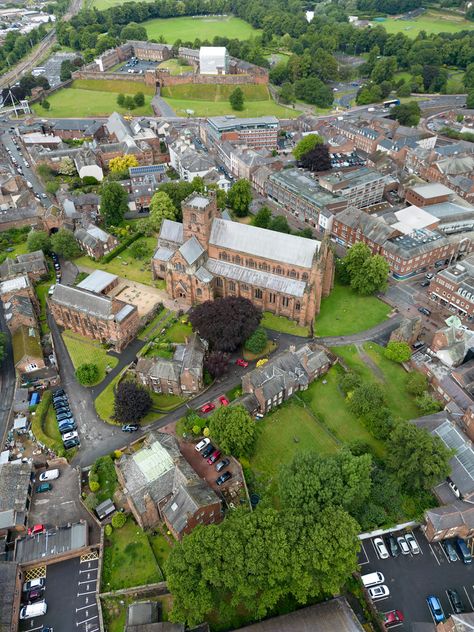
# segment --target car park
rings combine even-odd
[[[80,445],[80,442],[78,438],[74,438],[76,439],[66,440],[68,441],[63,441],[64,448],[67,449],[71,449]]]
[[[412,553],[416,555],[420,553],[420,549],[416,540],[412,533],[407,533],[405,537],[405,539],[409,546]]]
[[[383,618],[383,622],[386,628],[392,627],[398,625],[404,621],[404,616],[400,610],[394,610],[384,613]]]
[[[215,466],[216,471],[219,472],[230,464],[230,460],[226,458],[218,462]]]
[[[72,419],[72,414],[69,410],[68,412],[64,412],[60,414],[57,415],[57,420],[58,422],[63,421],[67,419]]]
[[[39,479],[41,482],[46,481],[54,480],[58,478],[59,478],[60,472],[59,474],[59,469],[51,469],[53,470],[48,470],[44,472],[43,472],[39,475]]]
[[[203,413],[208,413],[215,409],[215,405],[211,402],[208,402],[202,406],[200,410]]]
[[[27,534],[33,536],[42,533],[46,530],[45,526],[42,524],[37,524],[29,528]]]
[[[47,492],[52,490],[52,486],[51,483],[47,482],[39,484],[36,488],[36,493],[42,493]]]
[[[434,596],[435,595],[431,595],[426,597],[427,604],[429,608],[435,623],[440,623],[445,621],[445,615],[438,597]]]
[[[434,273],[429,272],[425,274],[425,278],[428,280],[430,280],[434,277]]]
[[[122,429],[123,432],[134,432],[139,430],[139,424],[138,424],[130,423],[132,424],[127,424],[123,425],[121,429]]]
[[[53,399],[53,406],[56,408],[61,406],[67,406],[68,404],[68,399],[64,396],[58,396],[54,398]]]
[[[380,599],[389,596],[390,592],[387,586],[385,585],[378,585],[368,589],[368,592],[371,599],[374,600]]]
[[[72,413],[69,407],[61,407],[56,410],[56,415],[57,419],[64,415],[71,417],[72,415]]]
[[[195,450],[199,452],[200,452],[209,445],[210,441],[210,439],[209,438],[205,438],[203,439],[195,445]]]
[[[216,483],[219,487],[232,477],[232,474],[228,471],[226,471],[220,476],[216,479]]]
[[[72,431],[77,430],[77,425],[74,423],[66,423],[64,424],[59,426],[59,430],[62,435],[72,432]]]
[[[23,588],[23,592],[27,592],[33,590],[41,589],[44,588],[45,584],[45,579],[43,578],[38,578],[30,580],[29,580],[24,583]]]
[[[410,553],[410,549],[408,544],[406,541],[405,537],[401,536],[397,536],[397,542],[403,555],[406,555]]]
[[[378,537],[374,538],[373,542],[374,546],[376,549],[378,554],[381,559],[386,559],[390,556],[385,545],[382,538]]]
[[[208,457],[207,462],[207,463],[211,465],[212,464],[219,458],[221,454],[220,450],[216,450]]]
[[[465,612],[465,608],[463,603],[458,592],[454,589],[447,588],[446,592],[454,613],[459,614]]]
[[[421,282],[420,281],[420,286],[423,287],[428,287],[430,284],[430,280],[426,279]]]
[[[78,433],[74,431],[67,433],[64,435],[63,436],[63,441],[67,441],[78,438]]]
[[[215,451],[216,449],[210,442],[201,452],[202,457],[205,458],[209,457],[211,453]]]
[[[34,618],[45,615],[47,611],[47,603],[43,600],[35,603],[24,606],[20,609],[20,619],[22,620]]]
[[[459,560],[456,550],[453,544],[450,540],[442,540],[442,545],[446,553],[446,554],[451,562],[455,562]]]
[[[26,597],[26,601],[30,603],[37,601],[43,597],[43,592],[42,588],[37,588],[27,592]]]
[[[462,496],[459,490],[453,481],[448,477],[447,479],[448,485],[451,490],[456,497],[460,499],[462,499]]]
[[[387,547],[389,550],[392,557],[396,557],[398,556],[400,552],[400,548],[395,537],[391,534],[386,540]]]

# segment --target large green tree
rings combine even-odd
[[[31,230],[27,238],[27,246],[28,252],[32,252],[36,251],[41,250],[46,253],[50,251],[51,247],[50,237],[46,231],[41,231]]]
[[[268,228],[270,224],[272,218],[272,214],[270,209],[266,206],[262,206],[253,218],[252,221],[252,225],[263,228]]]
[[[73,234],[69,229],[62,228],[57,232],[52,234],[51,239],[51,247],[54,252],[65,259],[73,259],[81,254],[81,250]]]
[[[232,92],[229,97],[229,101],[231,106],[233,110],[240,111],[244,110],[244,94],[241,88],[237,86]]]
[[[355,389],[349,397],[349,408],[357,417],[362,417],[371,413],[384,406],[385,404],[385,400],[383,391],[380,385],[376,383],[369,382],[367,383],[363,383]]]
[[[446,478],[451,470],[449,461],[453,454],[445,445],[439,437],[434,437],[424,429],[406,421],[397,422],[388,442],[387,463],[397,477],[404,489],[413,491],[428,490]]]
[[[387,261],[382,255],[373,255],[364,263],[360,271],[355,274],[351,277],[351,287],[358,293],[364,295],[368,295],[383,291],[387,288],[389,271],[390,269]]]
[[[227,201],[230,207],[238,217],[244,217],[248,214],[250,202],[252,201],[252,195],[250,182],[246,179],[242,179],[234,183],[228,192]]]
[[[222,406],[210,417],[209,424],[210,435],[224,452],[229,453],[236,457],[248,456],[252,453],[256,439],[256,427],[255,422],[243,406]]]
[[[152,230],[158,232],[160,229],[164,219],[176,220],[176,210],[170,197],[164,191],[158,191],[153,194],[150,203],[150,213],[148,221]]]
[[[314,149],[318,145],[324,144],[324,139],[317,134],[309,134],[305,136],[298,142],[293,150],[293,154],[297,160],[301,160],[304,155]]]
[[[101,194],[101,214],[104,219],[106,226],[119,226],[123,221],[125,212],[128,212],[128,196],[126,191],[118,182],[112,181],[107,181],[102,185]]]
[[[385,357],[395,362],[401,363],[406,362],[410,359],[411,355],[411,349],[407,342],[401,341],[390,341],[387,346],[384,352]]]

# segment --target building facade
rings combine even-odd
[[[168,293],[174,299],[179,299],[190,305],[225,296],[241,296],[249,299],[261,309],[296,320],[300,325],[311,326],[320,308],[321,298],[328,295],[333,286],[334,270],[333,253],[328,243],[296,237],[222,219],[218,210],[215,196],[212,192],[209,196],[191,194],[183,203],[183,224],[165,220],[162,225],[158,242],[158,247],[152,260],[152,268],[155,278],[165,279]]]
[[[201,138],[206,144],[213,145],[218,145],[224,141],[228,141],[234,144],[242,144],[252,148],[263,148],[276,149],[277,145],[279,128],[279,122],[277,118],[273,116],[268,116],[253,118],[239,118],[232,116],[219,116],[208,118],[205,125],[201,126],[200,130]]]
[[[474,316],[474,256],[471,255],[463,260],[463,261],[437,273],[430,283],[430,294],[432,299],[463,317],[468,316]]]

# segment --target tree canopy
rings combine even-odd
[[[120,382],[116,388],[114,404],[114,419],[121,423],[132,422],[139,422],[145,416],[152,406],[152,400],[147,390],[142,385],[130,380]]]
[[[229,101],[231,106],[233,110],[240,111],[244,110],[244,94],[241,88],[237,86],[232,92],[229,97]]]
[[[256,427],[255,422],[243,406],[222,406],[215,412],[211,416],[209,422],[210,435],[224,452],[231,454],[236,457],[249,456],[253,450],[256,438]]]
[[[176,220],[176,210],[172,201],[168,194],[161,190],[154,193],[151,199],[149,207],[150,209],[150,214],[148,220],[151,228],[154,232],[158,232],[160,229],[164,219]]]
[[[406,362],[411,358],[411,349],[407,342],[401,341],[390,341],[387,345],[384,354],[387,358],[393,361],[401,363]]]
[[[94,384],[98,382],[100,375],[98,366],[94,363],[84,363],[77,368],[75,372],[76,378],[80,384],[89,386]]]
[[[249,300],[245,298],[229,296],[211,301],[207,301],[192,308],[189,314],[189,320],[194,331],[198,332],[200,336],[208,341],[212,349],[224,351],[233,351],[247,339],[255,330],[258,326],[262,317],[261,311]]]
[[[352,288],[358,293],[364,295],[369,295],[386,289],[389,271],[389,265],[385,258],[380,255],[372,255],[369,247],[364,242],[357,242],[351,247],[339,266],[341,274],[341,278],[349,281]]]
[[[126,154],[111,159],[109,163],[109,168],[112,173],[124,173],[128,174],[128,169],[131,167],[135,167],[139,164],[137,159],[135,155],[131,154]]]
[[[104,219],[106,226],[119,226],[123,221],[124,215],[128,210],[128,196],[126,190],[117,182],[113,181],[107,182],[102,185],[101,192],[101,214]]]
[[[51,239],[51,246],[53,251],[60,256],[66,259],[73,259],[81,254],[81,250],[73,234],[69,229],[62,228],[57,232],[52,234]]]
[[[228,204],[230,207],[238,217],[244,217],[248,214],[250,202],[252,201],[252,194],[250,182],[246,179],[240,179],[232,185],[228,193],[227,200]]]
[[[41,250],[45,253],[49,252],[51,248],[51,243],[50,238],[47,232],[43,231],[31,230],[27,238],[27,246],[28,252],[32,252],[36,251]]]
[[[318,145],[322,145],[324,141],[322,137],[317,134],[309,134],[305,136],[298,142],[293,150],[293,154],[297,160],[301,160],[304,155],[314,149]]]

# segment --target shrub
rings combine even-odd
[[[89,483],[93,482],[97,482],[99,481],[99,477],[98,474],[95,469],[91,469],[89,472],[88,479],[89,477]]]
[[[253,333],[245,342],[244,346],[246,350],[254,354],[258,354],[262,352],[265,348],[268,340],[266,331],[262,328],[258,327]]]
[[[113,530],[113,528],[111,524],[107,524],[105,527],[104,531],[106,536],[108,537],[112,534]]]
[[[411,349],[409,345],[405,342],[401,341],[390,341],[387,346],[384,352],[385,357],[390,360],[400,363],[406,362],[410,359],[411,355]]]
[[[406,387],[409,393],[418,396],[422,395],[428,388],[428,380],[426,376],[422,373],[417,371],[413,371],[408,375],[406,383]]]
[[[91,492],[95,493],[96,492],[100,489],[100,485],[99,482],[95,481],[89,481],[89,487],[91,491]]]
[[[75,374],[77,379],[79,383],[86,386],[90,386],[97,383],[99,381],[100,375],[99,369],[97,365],[93,363],[84,363],[79,366],[76,370]]]
[[[122,455],[123,454],[121,450],[115,450],[113,454],[113,458],[116,459],[120,459]]]
[[[123,527],[124,526],[127,519],[126,515],[120,512],[115,514],[112,518],[112,526],[117,529],[119,529]]]
[[[84,501],[85,506],[91,511],[92,511],[96,508],[98,504],[98,500],[96,495],[94,493],[89,493]]]

